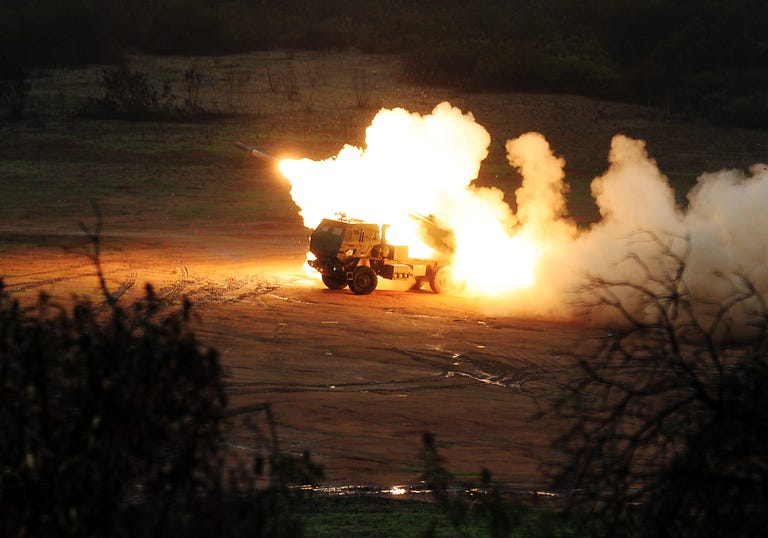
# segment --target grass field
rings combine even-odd
[[[452,523],[448,513],[437,504],[416,500],[361,496],[344,496],[317,499],[307,507],[303,519],[307,537],[328,538],[340,536],[359,537],[413,537],[432,536],[445,538],[459,536],[480,538],[494,535],[489,525],[489,520],[475,515],[457,526]],[[574,522],[568,523],[554,511],[544,507],[510,508],[508,515],[514,523],[506,535],[523,538],[578,536]]]

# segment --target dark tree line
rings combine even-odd
[[[430,0],[329,0],[321,3],[309,0],[71,0],[6,0],[0,8],[0,63],[25,65],[65,65],[118,61],[125,52],[192,54],[215,54],[276,48],[324,49],[342,47],[401,54],[406,58],[410,75],[420,82],[457,85],[472,90],[494,89],[575,93],[653,105],[666,111],[705,114],[712,119],[756,127],[768,125],[768,41],[763,26],[768,17],[768,5],[758,0],[654,1],[550,0],[488,1]]]

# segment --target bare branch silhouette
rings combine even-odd
[[[681,248],[677,237],[668,242],[653,234],[643,234],[644,244],[656,246],[657,258],[635,253],[623,260],[638,269],[636,280],[612,280],[590,274],[583,289],[585,310],[608,309],[613,313],[614,325],[592,354],[576,357],[581,373],[554,404],[551,410],[568,424],[554,445],[564,455],[564,463],[553,473],[554,485],[563,491],[574,506],[599,513],[606,524],[600,531],[609,535],[626,535],[629,524],[641,536],[760,536],[768,523],[763,508],[768,500],[768,329],[765,290],[759,290],[746,274],[712,275],[732,291],[721,303],[697,298],[685,280],[690,239]]]

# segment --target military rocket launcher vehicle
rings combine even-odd
[[[380,226],[376,224],[348,218],[342,215],[334,219],[323,219],[310,236],[309,250],[314,257],[308,260],[308,264],[320,273],[324,284],[330,289],[339,290],[348,287],[354,294],[361,295],[369,294],[376,289],[379,277],[391,280],[414,279],[412,288],[419,289],[427,282],[435,293],[458,289],[462,286],[455,278],[449,264],[455,248],[453,233],[442,227],[434,217],[413,213],[408,215],[417,221],[421,240],[437,254],[431,258],[410,258],[407,245],[400,246],[388,244],[386,237],[387,225]],[[240,142],[236,142],[236,146],[262,161],[273,162],[277,160],[272,156]]]
[[[433,218],[412,214],[411,217],[418,220],[426,243],[434,249],[438,256],[430,259],[408,257],[408,246],[390,245],[386,239],[386,224],[380,229],[379,225],[343,217],[336,219],[324,219],[311,235],[309,251],[315,256],[307,263],[321,273],[324,284],[331,289],[342,289],[348,286],[353,293],[359,295],[369,294],[376,289],[379,277],[394,280],[414,279],[413,288],[419,289],[427,281],[434,292],[439,293],[457,287],[448,261],[453,250],[451,233],[439,227]]]

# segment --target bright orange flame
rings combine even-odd
[[[315,260],[317,258],[313,253],[308,251],[306,254],[306,259],[302,266],[302,270],[306,275],[319,280],[321,279],[321,275],[311,266],[309,265],[309,261]]]
[[[291,194],[308,228],[314,228],[324,219],[340,214],[381,225],[388,224],[387,239],[390,244],[408,245],[410,257],[431,257],[435,253],[418,238],[418,223],[409,214],[432,215],[445,227],[453,231],[456,245],[451,264],[457,277],[466,283],[466,291],[473,294],[490,295],[533,286],[540,251],[534,235],[526,234],[498,189],[473,187],[471,183],[476,178],[490,142],[490,135],[472,117],[447,103],[441,103],[428,115],[412,114],[403,109],[381,110],[366,131],[366,149],[346,145],[335,157],[319,162],[306,159],[280,161],[279,168],[292,184]]]

